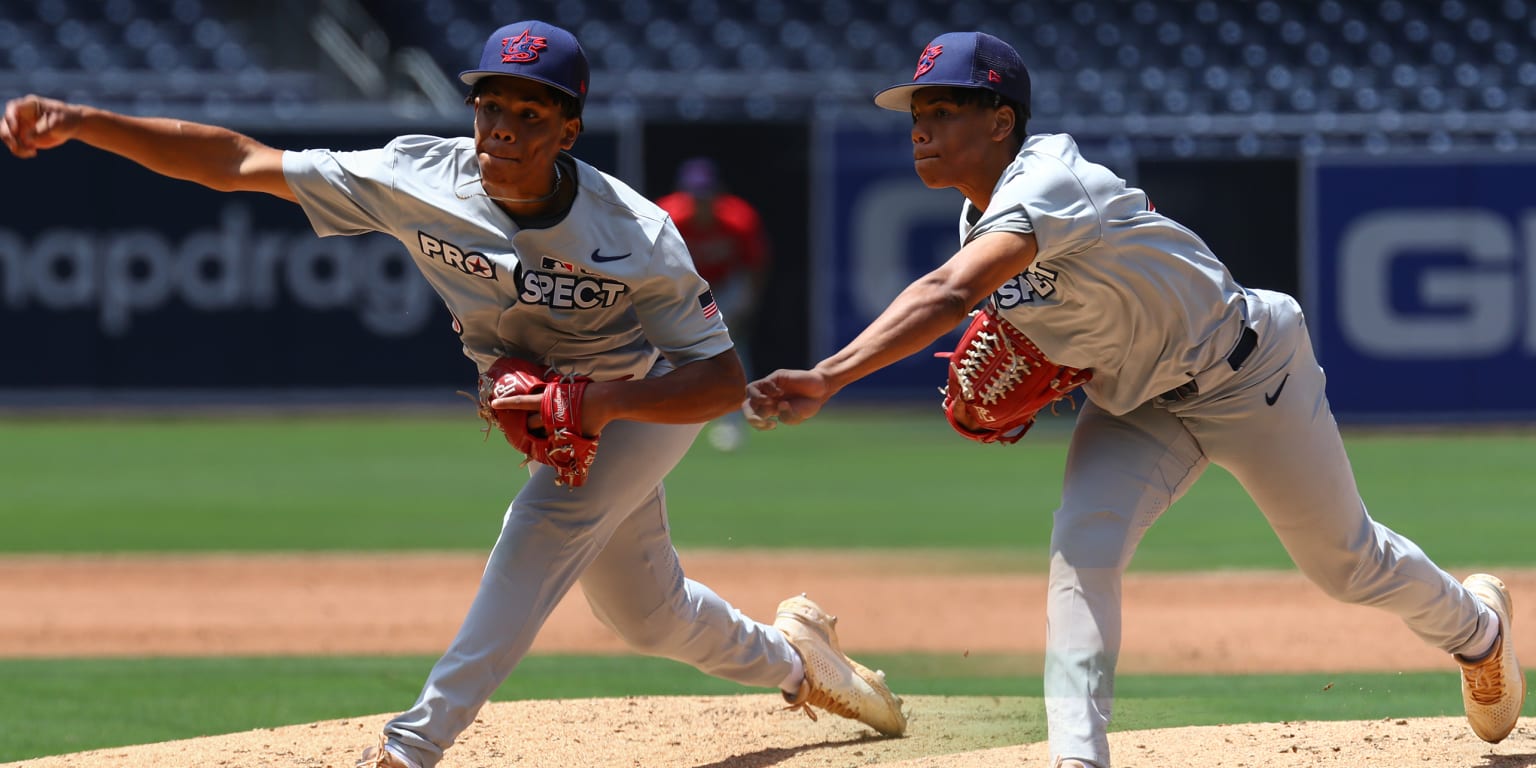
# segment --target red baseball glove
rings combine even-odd
[[[524,464],[531,461],[552,466],[556,471],[556,484],[573,489],[584,484],[599,445],[599,438],[585,436],[581,430],[581,404],[589,378],[543,369],[526,360],[504,357],[498,359],[480,378],[478,405],[480,415],[488,424],[497,426],[512,446],[526,456]],[[540,413],[543,423],[539,429],[528,426],[529,411],[495,409],[489,404],[496,398],[522,394],[541,394],[543,398]]]
[[[1093,371],[1058,365],[1047,359],[1038,347],[1013,325],[997,315],[994,307],[988,303],[987,308],[974,313],[954,352],[937,354],[949,359],[948,385],[940,390],[944,395],[943,407],[950,425],[963,436],[984,443],[1001,442],[1010,444],[1018,441],[1033,424],[1040,409],[1064,397],[1091,379]]]

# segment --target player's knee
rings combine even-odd
[[[646,655],[666,655],[656,651],[672,647],[677,622],[670,621],[671,613],[665,608],[642,611],[632,610],[633,606],[621,600],[595,602],[589,592],[588,601],[594,615],[633,650]]]
[[[1107,509],[1098,511],[1066,512],[1058,509],[1053,527],[1051,546],[1053,553],[1070,565],[1079,569],[1123,567],[1129,526],[1125,517]]]
[[[633,651],[644,655],[655,656],[670,656],[678,644],[682,633],[679,626],[674,622],[663,620],[668,615],[663,612],[640,620],[613,627],[615,631]]]

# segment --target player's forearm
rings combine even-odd
[[[120,155],[164,176],[190,181],[221,191],[271,191],[251,181],[252,171],[250,161],[260,152],[278,152],[234,130],[172,118],[150,118],[129,116],[89,107],[81,107],[81,117],[74,138],[97,148]]]
[[[943,265],[910,284],[875,321],[841,351],[816,366],[816,370],[836,392],[854,381],[922,350],[963,321],[971,310],[1007,279],[1024,271],[1035,257],[1037,248],[1033,234],[1002,231],[982,235],[966,245]]]
[[[813,370],[824,376],[835,392],[878,370],[919,352],[956,327],[967,315],[971,307],[969,299],[933,274],[910,284],[876,320],[840,351],[817,364]]]
[[[654,423],[685,424],[706,422],[739,408],[745,396],[746,379],[742,366],[734,350],[712,358],[684,365],[664,376],[651,379],[611,383],[603,398],[609,420],[621,419]]]

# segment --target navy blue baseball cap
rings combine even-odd
[[[477,68],[461,72],[459,78],[470,86],[486,76],[515,76],[541,82],[568,94],[584,105],[588,85],[589,65],[584,52],[573,34],[559,27],[537,20],[510,23],[495,31],[486,41]]]
[[[918,89],[933,86],[946,86],[987,89],[996,92],[1026,108],[1030,105],[1031,90],[1029,75],[1017,51],[1009,44],[994,36],[981,32],[955,32],[940,35],[927,45],[920,56],[914,76],[910,82],[896,84],[878,92],[874,100],[879,107],[902,112],[909,112],[912,94]]]

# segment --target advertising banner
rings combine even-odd
[[[1536,174],[1536,158],[1394,158],[1322,157],[1310,164],[1305,178],[1303,210],[1308,219],[1304,262],[1305,296],[1311,333],[1328,376],[1328,393],[1339,418],[1387,420],[1403,417],[1461,420],[1527,419],[1536,415],[1536,197],[1529,182]]]

